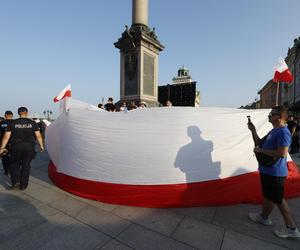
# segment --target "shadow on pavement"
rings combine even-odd
[[[25,196],[25,195],[20,192],[15,194],[1,193],[0,196],[0,249],[93,249],[101,247],[111,238],[87,226],[79,223],[72,218],[61,213],[57,210],[50,207],[42,203]]]

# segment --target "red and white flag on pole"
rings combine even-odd
[[[285,82],[289,83],[293,82],[293,77],[284,59],[283,58],[279,58],[279,62],[277,66],[274,67],[275,71],[273,79],[273,82]]]
[[[68,85],[53,99],[55,103],[65,98],[66,97],[71,97],[71,86],[70,84]]]

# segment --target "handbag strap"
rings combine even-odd
[[[262,146],[266,140],[268,135],[269,135],[271,131],[270,130],[267,134],[267,135],[264,136],[260,141],[259,145],[257,146],[261,147],[262,147]]]

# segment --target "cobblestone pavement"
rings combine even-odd
[[[243,249],[268,249],[272,250],[279,249],[300,249],[300,240],[292,239],[281,239],[274,236],[272,232],[275,228],[283,226],[283,222],[277,207],[271,216],[273,223],[270,227],[255,224],[247,219],[248,211],[259,211],[261,206],[249,204],[242,204],[233,206],[215,207],[203,207],[172,209],[153,209],[112,205],[80,198],[59,189],[49,179],[47,173],[47,167],[49,160],[47,153],[42,153],[33,161],[29,187],[24,191],[8,191],[5,183],[7,179],[1,170],[0,179],[0,249],[52,249],[144,249],[223,249]],[[288,200],[288,202],[297,222],[300,226],[300,198]],[[295,161],[300,162],[300,158],[294,154]]]

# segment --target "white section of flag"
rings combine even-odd
[[[279,62],[277,66],[275,66],[275,72],[273,77],[273,81],[276,82],[281,82],[292,83],[293,81],[293,77],[284,59],[285,58],[280,57],[279,60]]]
[[[57,102],[61,100],[66,97],[71,97],[71,86],[70,84],[68,85],[56,96],[55,95],[54,102]]]
[[[279,63],[276,65],[274,69],[280,73],[281,73],[288,69],[288,67],[285,61],[281,56],[279,59]]]
[[[67,97],[69,112],[62,113],[46,130],[46,143],[48,152],[58,172],[81,179],[109,183],[140,185],[154,185],[188,183],[215,180],[257,171],[257,162],[253,153],[253,141],[247,125],[247,116],[251,114],[251,119],[257,126],[257,132],[262,137],[268,133],[272,128],[268,120],[269,109],[249,110],[225,108],[189,107],[156,108],[142,109],[126,112],[106,112],[92,105]]]

